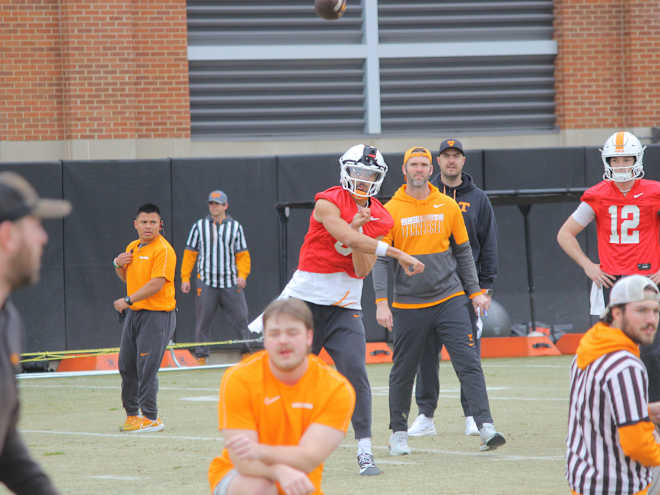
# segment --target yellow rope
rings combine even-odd
[[[21,354],[22,359],[18,362],[25,363],[41,361],[60,360],[82,357],[87,357],[110,354],[119,352],[119,347],[114,347],[110,348],[73,350],[57,351],[48,351],[25,353]],[[261,339],[250,339],[248,340],[231,340],[211,342],[201,342],[173,344],[167,346],[167,349],[176,349],[189,348],[201,346],[212,346],[232,344],[243,343],[259,342]]]

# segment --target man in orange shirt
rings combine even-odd
[[[248,357],[225,373],[220,386],[220,397],[218,410],[219,426],[225,441],[225,448],[220,456],[212,461],[208,474],[212,495],[231,495],[261,493],[306,494],[322,494],[321,487],[323,463],[342,441],[350,423],[355,403],[355,392],[348,380],[310,352],[313,339],[313,318],[310,308],[300,299],[289,298],[273,301],[263,313],[264,350]]]
[[[174,282],[176,259],[175,251],[169,243],[160,233],[162,222],[158,206],[146,203],[139,208],[134,223],[139,238],[132,242],[112,261],[117,275],[127,286],[127,295],[114,301],[113,305],[122,317],[123,323],[119,357],[119,368],[122,379],[122,402],[127,415],[126,422],[120,427],[120,431],[131,432],[161,431],[165,426],[158,415],[157,404],[158,381],[157,374],[167,345],[174,333],[176,323],[175,310],[176,305]]]

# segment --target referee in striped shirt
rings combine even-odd
[[[583,336],[571,367],[571,381],[567,443],[566,474],[572,493],[581,495],[594,494],[638,495],[654,493],[649,488],[657,471],[650,468],[660,465],[660,446],[652,420],[657,422],[660,415],[660,402],[648,403],[648,378],[646,369],[639,357],[639,345],[653,342],[659,320],[660,297],[658,288],[649,278],[639,275],[632,275],[620,279],[612,288],[609,303],[600,321]]]
[[[196,315],[195,336],[196,342],[207,342],[211,340],[210,324],[219,306],[232,324],[230,338],[246,340],[251,339],[248,327],[248,310],[244,290],[247,278],[250,272],[251,262],[242,225],[227,214],[228,204],[228,197],[222,190],[214,190],[208,196],[209,215],[196,221],[193,225],[187,238],[181,270],[181,292],[188,293],[191,289],[190,277],[196,261],[197,263],[196,296],[195,301]],[[208,346],[200,346],[195,349],[195,355],[201,364],[205,364],[209,354]],[[241,349],[247,353],[250,349],[245,343]]]

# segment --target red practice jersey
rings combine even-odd
[[[343,272],[354,278],[358,278],[354,270],[352,258],[352,250],[332,237],[321,223],[315,220],[312,212],[308,230],[300,251],[298,270],[314,273],[332,273]],[[340,210],[341,218],[350,224],[353,218],[358,211],[358,207],[350,192],[339,186],[335,186],[316,194],[315,201],[323,199],[335,204]],[[393,226],[393,220],[389,213],[377,199],[372,197],[370,201],[371,220],[362,227],[362,232],[369,237],[375,238],[386,235]]]
[[[660,270],[660,218],[658,214],[660,207],[660,182],[651,180],[639,179],[634,184],[632,189],[624,195],[612,181],[603,181],[585,191],[581,199],[594,209],[597,227],[598,249],[601,269],[605,272],[614,275],[640,274],[648,276]]]

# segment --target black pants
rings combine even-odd
[[[470,318],[467,308],[467,296],[458,296],[432,307],[420,309],[394,309],[393,345],[393,363],[389,380],[390,429],[394,431],[407,431],[413,382],[427,341],[427,336],[432,333],[436,335],[438,345],[446,347],[456,374],[464,390],[468,406],[479,428],[485,423],[493,423],[492,419],[480,357],[476,353]]]
[[[424,348],[423,355],[418,368],[415,387],[415,399],[420,413],[430,418],[433,416],[438,404],[440,386],[439,381],[439,370],[440,352],[443,346],[438,342],[438,338],[435,332],[432,332],[427,335],[427,340]],[[480,341],[476,336],[477,332],[477,318],[471,302],[468,300],[466,304],[467,309],[472,325],[472,333],[474,340],[476,356],[481,356]],[[460,392],[460,400],[464,416],[473,416],[470,410],[464,388],[461,383]]]
[[[312,348],[312,353],[318,354],[324,346],[335,363],[337,369],[352,385],[356,393],[356,401],[355,408],[352,418],[352,423],[356,439],[371,437],[372,409],[372,403],[371,390],[367,374],[365,361],[366,357],[366,334],[362,319],[362,312],[358,310],[348,309],[335,306],[325,306],[307,302],[312,312],[314,320],[314,332]]]
[[[160,367],[165,349],[174,334],[176,323],[175,311],[135,311],[128,309],[123,323],[118,364],[122,380],[122,389],[121,394],[123,406],[128,416],[135,416],[141,411],[144,416],[153,420],[157,419],[158,415],[157,403],[158,381],[157,373]]]
[[[222,338],[241,340],[251,340],[250,332],[248,328],[248,309],[244,290],[237,287],[225,288],[212,288],[197,278],[196,283],[195,312],[196,314],[195,335],[196,342],[208,342],[212,340],[211,323],[216,312],[220,307],[231,324],[228,332],[221,332]],[[196,357],[208,357],[210,349],[206,346],[198,346],[194,352]],[[242,351],[249,351],[248,344],[243,344]]]

